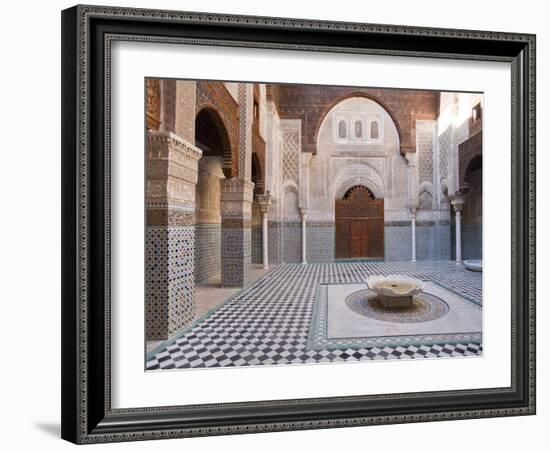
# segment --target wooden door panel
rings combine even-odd
[[[362,248],[363,232],[362,227],[360,221],[356,220],[351,220],[350,235],[351,233],[350,239],[351,237],[350,248],[350,256],[353,258],[358,258],[362,257]]]
[[[367,258],[384,256],[384,199],[374,199],[367,189],[359,186],[348,196],[340,200],[336,200],[335,211],[335,230],[336,234],[335,250],[336,258]]]
[[[336,258],[349,258],[350,256],[349,250],[350,246],[350,242],[349,238],[350,234],[349,227],[350,220],[344,218],[336,220],[336,246]]]
[[[353,218],[355,219],[351,219],[350,235],[350,254],[352,258],[361,258],[369,256],[369,227],[367,219],[357,219]]]
[[[368,220],[363,219],[359,222],[361,222],[361,228],[360,226],[361,232],[361,255],[358,257],[368,257],[368,243],[369,239],[368,228]]]
[[[384,223],[383,219],[373,219],[369,221],[369,228],[368,232],[369,238],[368,253],[370,257],[383,257],[384,251]]]

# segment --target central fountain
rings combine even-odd
[[[374,276],[368,277],[365,281],[368,288],[375,293],[376,293],[381,304],[385,308],[401,308],[413,306],[413,296],[420,293],[424,290],[424,284],[422,280],[406,276],[396,275],[389,275],[387,276]]]

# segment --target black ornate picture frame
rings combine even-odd
[[[76,6],[62,12],[62,438],[78,444],[230,434],[522,415],[535,414],[535,35],[527,34],[336,22],[91,6]],[[110,52],[113,41],[136,41],[162,43],[191,43],[205,45],[275,49],[507,62],[511,65],[512,205],[512,299],[511,386],[484,389],[249,402],[126,409],[113,409],[111,405],[111,324],[110,135]]]

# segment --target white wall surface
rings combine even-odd
[[[10,2],[2,5],[2,68],[1,72],[2,174],[0,178],[3,205],[0,237],[1,285],[0,335],[3,349],[0,376],[1,447],[6,449],[27,448],[54,449],[71,447],[59,438],[60,366],[60,10],[73,5],[70,1],[53,0],[48,2]],[[460,8],[442,8],[439,0],[419,2],[400,0],[373,3],[344,0],[337,2],[300,2],[285,0],[270,3],[250,0],[135,0],[98,2],[102,4],[290,17],[538,33],[538,81],[538,124],[550,122],[548,79],[550,75],[549,60],[550,36],[544,2],[534,0],[490,2],[463,0]],[[237,449],[305,448],[335,448],[345,443],[350,448],[375,448],[440,449],[443,445],[447,450],[470,448],[542,448],[545,437],[544,426],[550,421],[547,352],[539,352],[538,416],[404,425],[205,438],[188,440],[115,444],[116,448],[155,449],[173,448],[200,449],[215,448]],[[548,235],[541,231],[548,226],[549,212],[543,203],[544,193],[548,192],[550,177],[540,177],[538,219],[539,274],[547,274],[550,267],[542,252],[550,250]],[[538,126],[538,170],[542,171],[550,165],[548,127]],[[550,328],[543,326],[550,309],[542,295],[538,304],[539,329],[538,333],[539,349],[550,340]]]

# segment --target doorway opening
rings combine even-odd
[[[384,199],[376,199],[371,190],[364,186],[359,185],[349,188],[342,198],[336,200],[335,209],[336,242],[335,249],[337,259],[384,258]]]

